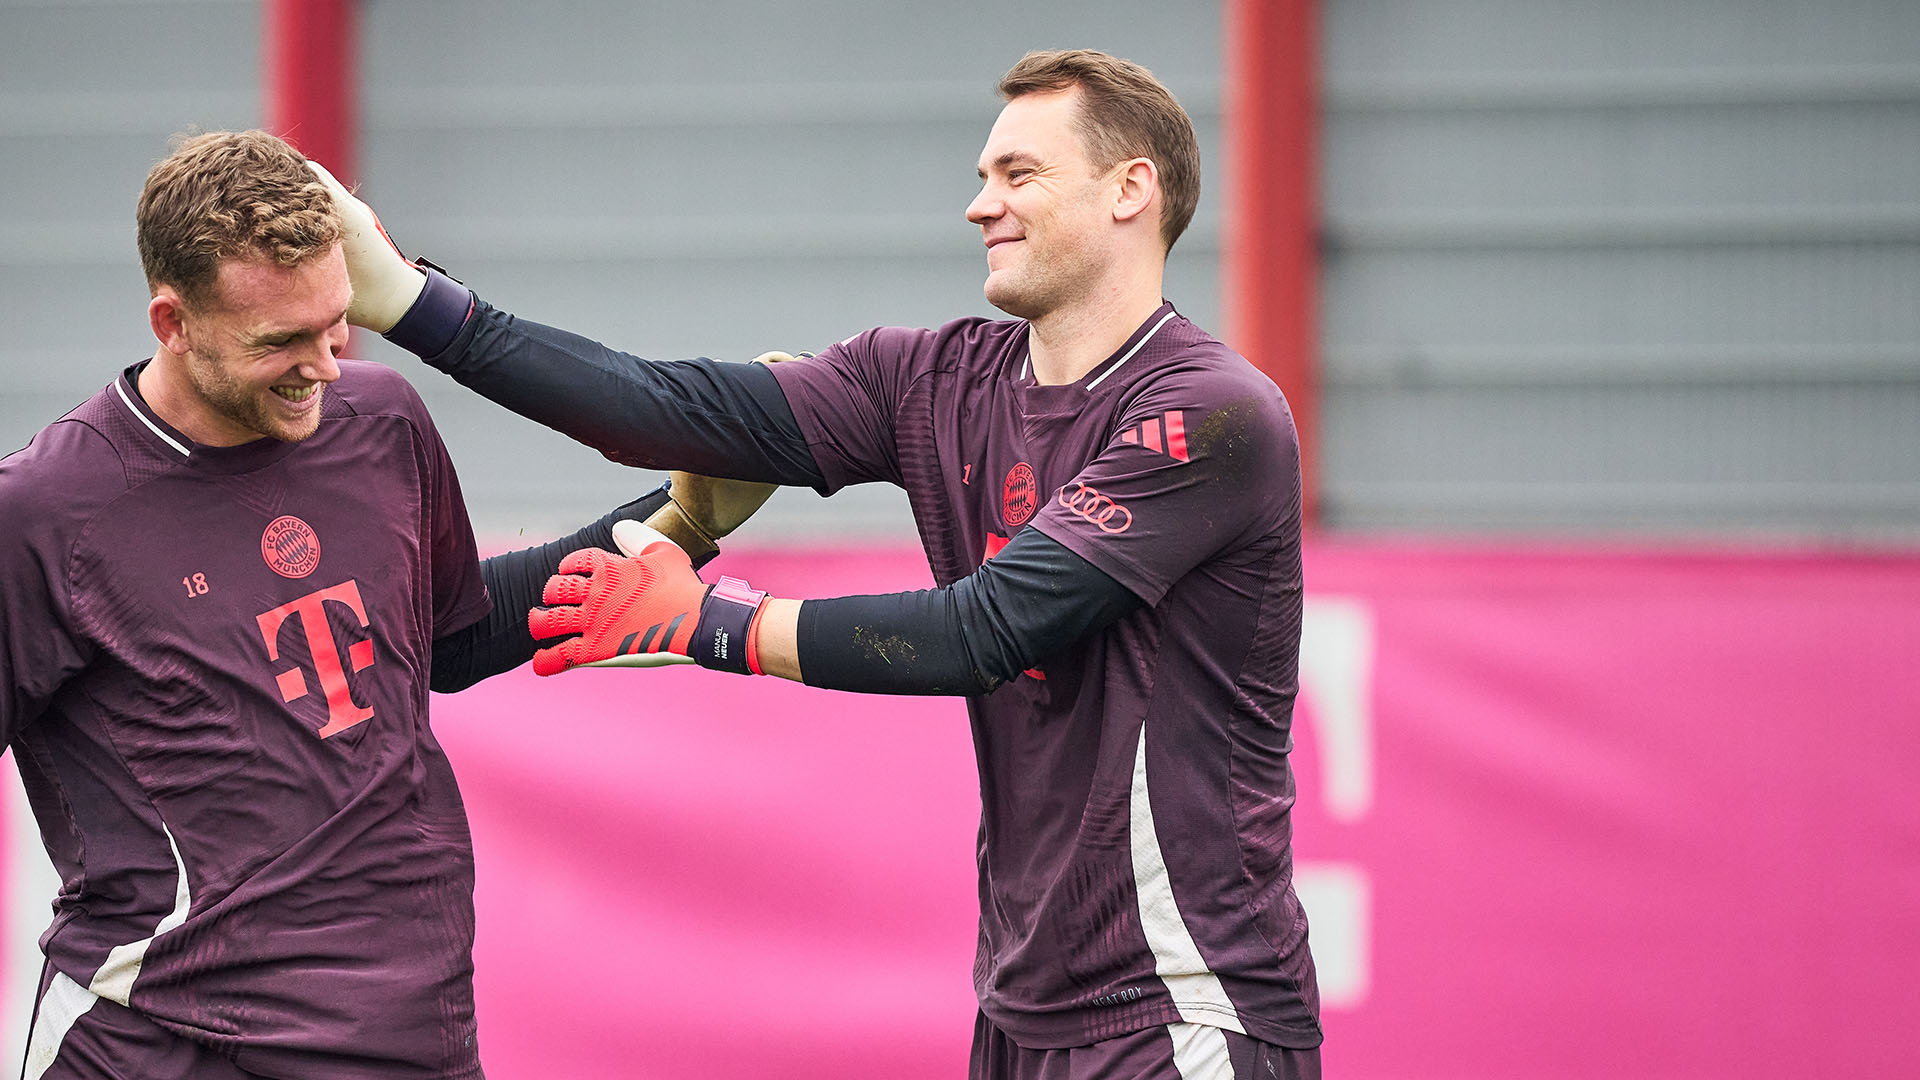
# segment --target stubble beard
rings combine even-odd
[[[233,378],[224,357],[195,348],[189,355],[186,370],[193,389],[214,412],[231,422],[258,435],[290,443],[303,441],[318,432],[319,403],[302,415],[297,427],[287,425],[269,412],[270,405],[262,400],[261,395],[274,393],[269,388],[251,392]],[[326,388],[322,386],[315,390],[316,397],[324,394]]]
[[[1006,268],[997,275],[990,274],[984,288],[985,298],[997,308],[1016,318],[1035,321],[1068,305],[1083,287],[1089,268],[1076,265],[1068,260],[1056,257],[1040,259],[1030,258],[1022,264]]]
[[[991,272],[984,287],[985,297],[991,304],[1010,315],[1033,322],[1078,303],[1095,291],[1105,269],[1102,257],[1093,250],[1094,245],[1080,232],[1078,218],[1090,210],[1076,201],[1061,206],[1053,213],[1033,222],[1025,234],[1023,258],[1001,272],[998,288]],[[1076,198],[1089,201],[1096,193],[1091,185]]]

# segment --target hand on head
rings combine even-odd
[[[326,186],[332,196],[342,222],[342,243],[354,294],[346,315],[349,323],[382,333],[391,329],[413,305],[426,283],[425,273],[405,258],[385,231],[373,210],[349,191],[323,166],[309,159],[308,164]]]

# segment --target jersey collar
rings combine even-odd
[[[1114,354],[1093,368],[1073,385],[1085,391],[1091,391],[1138,354],[1178,313],[1169,301],[1163,300],[1162,304],[1146,319]],[[1024,383],[1031,379],[1030,339],[1028,349],[1023,357],[1017,381]]]
[[[141,396],[138,389],[139,374],[151,360],[144,360],[125,369],[111,386],[112,394],[120,406],[128,411],[150,437],[147,445],[161,458],[215,473],[237,473],[259,468],[278,460],[293,450],[296,444],[264,437],[231,447],[215,447],[198,444],[160,417]]]
[[[195,445],[189,438],[158,416],[145,401],[138,391],[138,377],[149,362],[144,360],[125,369],[112,384],[112,389],[119,402],[151,436],[151,445],[164,456],[180,460],[190,457]]]

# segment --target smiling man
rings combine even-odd
[[[472,982],[473,862],[466,818],[452,772],[428,724],[429,690],[453,691],[533,656],[524,613],[568,551],[612,543],[611,524],[665,511],[668,493],[655,491],[562,540],[480,562],[454,470],[423,404],[397,372],[342,358],[352,297],[336,203],[293,148],[261,131],[194,136],[151,171],[138,206],[138,235],[157,350],[0,464],[0,734],[14,754],[51,860],[61,878],[23,1074],[29,1079],[479,1078]]]
[[[965,211],[986,246],[986,297],[1013,320],[960,319],[933,330],[883,326],[777,367],[646,361],[496,310],[450,279],[404,262],[366,209],[346,194],[349,270],[382,304],[354,315],[486,396],[628,462],[833,490],[855,482],[892,482],[907,490],[938,588],[924,592],[797,601],[767,597],[730,578],[709,589],[675,548],[624,524],[614,529],[626,557],[588,550],[564,562],[530,621],[537,637],[562,637],[534,660],[542,674],[634,653],[681,655],[718,670],[771,674],[847,691],[965,695],[972,722],[981,780],[979,1004],[970,1072],[992,1080],[1172,1080],[1318,1077],[1321,1031],[1306,921],[1292,887],[1290,732],[1302,604],[1298,444],[1286,404],[1270,380],[1176,311],[1160,292],[1167,251],[1191,220],[1199,193],[1198,149],[1188,115],[1145,68],[1095,51],[1030,53],[999,84],[1006,102],[976,162],[982,189]]]
[[[348,341],[345,317],[351,290],[338,244],[286,266],[266,253],[250,253],[221,261],[213,281],[200,285],[191,304],[179,285],[156,283],[148,315],[161,347],[137,379],[143,399],[195,442],[207,446],[233,446],[265,437],[292,443],[309,438],[319,429],[324,388],[341,376],[337,357]]]

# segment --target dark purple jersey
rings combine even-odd
[[[1318,1000],[1303,914],[1292,887],[1290,733],[1302,600],[1298,442],[1288,408],[1274,384],[1240,357],[1164,304],[1119,351],[1071,386],[1038,386],[1028,368],[1026,323],[964,319],[933,330],[878,328],[828,349],[818,358],[773,366],[829,487],[880,479],[906,488],[937,581],[944,586],[972,572],[1022,528],[1035,527],[1126,586],[1148,605],[988,695],[968,698],[981,773],[979,996],[985,1016],[1025,1046],[1077,1046],[1148,1026],[1187,1020],[1298,1048],[1319,1045]]]
[[[473,623],[488,610],[470,526],[452,466],[421,402],[402,377],[381,365],[341,361],[341,378],[326,390],[319,431],[307,441],[200,447],[158,418],[136,393],[137,366],[0,464],[0,733],[12,748],[62,887],[42,944],[56,972],[31,1040],[41,1052],[99,997],[118,1002],[266,1077],[478,1077],[471,971],[473,869],[468,823],[448,762],[427,724],[432,639]]]

